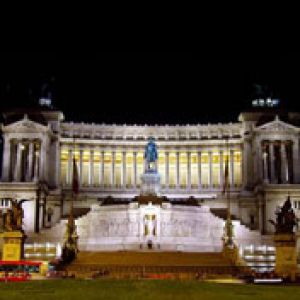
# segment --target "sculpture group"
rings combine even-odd
[[[22,203],[26,200],[22,200],[18,202],[17,200],[11,200],[11,209],[6,212],[4,216],[4,229],[9,232],[12,231],[22,231],[22,224],[23,214]]]
[[[298,222],[299,220],[297,219],[290,200],[290,198],[288,195],[287,199],[281,208],[279,207],[277,211],[275,212],[276,216],[276,222],[272,221],[274,220],[269,220],[271,224],[275,225],[275,232],[276,234],[289,233],[293,233],[295,227],[298,227]]]

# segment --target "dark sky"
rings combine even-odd
[[[46,81],[51,87],[54,105],[64,112],[67,120],[107,123],[148,123],[152,124],[179,123],[199,123],[236,121],[239,112],[248,107],[253,93],[253,84],[267,85],[275,97],[279,97],[284,105],[295,110],[300,110],[298,95],[300,79],[300,61],[298,52],[287,51],[276,54],[272,53],[254,56],[250,54],[237,56],[226,54],[210,56],[206,53],[178,52],[118,52],[100,53],[92,52],[70,53],[48,52],[20,52],[0,53],[0,106],[27,105],[37,101],[42,86]]]

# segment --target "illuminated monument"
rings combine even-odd
[[[92,124],[65,122],[63,113],[45,105],[33,110],[15,110],[3,112],[4,120],[2,125],[3,155],[0,188],[0,210],[2,215],[11,209],[11,200],[28,200],[23,203],[24,214],[23,227],[27,236],[26,242],[45,242],[62,243],[71,195],[72,161],[75,156],[79,172],[80,190],[74,205],[74,211],[79,238],[79,249],[135,249],[147,247],[149,241],[161,249],[179,249],[189,251],[217,251],[222,245],[223,224],[226,216],[227,202],[222,192],[224,181],[225,162],[229,160],[229,182],[232,214],[237,243],[245,245],[250,244],[273,243],[271,236],[273,229],[268,220],[273,218],[276,207],[281,206],[289,192],[292,204],[299,218],[300,204],[300,154],[299,149],[300,127],[300,114],[293,112],[284,112],[274,109],[261,107],[263,101],[257,101],[256,110],[241,113],[238,122],[223,124],[167,125],[161,126]],[[160,202],[139,203],[137,199],[140,194],[150,197],[154,194],[159,195]]]

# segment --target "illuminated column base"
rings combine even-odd
[[[141,190],[141,194],[144,195],[158,195],[160,191],[160,175],[156,172],[145,172],[141,177],[141,183],[142,181]]]
[[[23,257],[24,251],[24,246],[25,234],[20,231],[7,231],[9,232],[5,232],[0,235],[4,240],[2,258],[3,261],[18,261],[22,259]]]

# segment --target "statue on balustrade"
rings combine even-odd
[[[279,207],[275,213],[276,215],[276,222],[272,221],[274,220],[269,220],[270,223],[274,225],[276,234],[288,233],[292,233],[294,232],[294,228],[297,227],[298,229],[298,222],[299,220],[297,219],[291,204],[290,198],[288,195],[287,199],[281,208]]]
[[[18,202],[17,200],[11,200],[11,209],[10,209],[5,213],[4,220],[4,227],[5,231],[23,231],[22,226],[23,212],[22,205],[24,201],[28,201],[26,200],[22,200]]]
[[[155,165],[158,158],[158,154],[157,147],[155,143],[154,138],[150,137],[147,145],[146,146],[144,156],[146,163],[146,171],[155,171],[156,169],[156,165]]]

